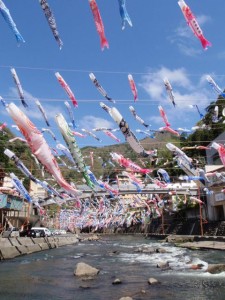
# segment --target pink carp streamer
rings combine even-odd
[[[5,122],[1,124],[0,127],[0,131],[4,131],[2,130],[7,127],[7,122],[6,124]]]
[[[134,101],[136,101],[138,97],[136,85],[132,75],[130,74],[128,74],[128,79],[130,87],[134,97]]]
[[[214,141],[211,145],[211,147],[217,150],[219,154],[220,159],[224,167],[225,165],[225,148],[222,144],[215,142]]]
[[[23,134],[32,152],[38,159],[47,170],[54,177],[58,184],[68,192],[74,195],[74,196],[78,196],[82,194],[82,192],[73,188],[70,184],[66,182],[62,175],[58,165],[53,155],[49,146],[41,133],[29,119],[14,103],[10,103],[7,108],[7,112],[8,111],[11,117],[19,128],[21,133]]]
[[[134,172],[138,172],[143,174],[147,174],[153,171],[152,169],[148,169],[142,168],[138,165],[132,161],[128,159],[127,159],[122,155],[114,152],[110,153],[110,154],[113,160],[117,162],[119,165],[129,169],[133,171]]]
[[[96,27],[98,33],[100,38],[101,49],[104,50],[105,47],[109,48],[109,45],[107,40],[105,36],[104,30],[104,26],[101,17],[100,12],[97,5],[96,0],[89,0],[89,2],[94,19],[94,20]]]
[[[170,127],[170,124],[167,118],[167,116],[165,112],[162,107],[163,106],[158,106],[160,114],[166,126],[164,127],[160,127],[159,130],[162,131],[167,131],[177,136],[180,136],[179,132],[175,130]]]
[[[185,19],[187,22],[187,23],[193,32],[195,36],[199,39],[202,45],[202,46],[205,50],[210,46],[212,45],[204,36],[202,31],[194,15],[189,7],[185,2],[184,0],[179,0],[178,3],[181,9]]]
[[[119,140],[113,133],[108,130],[103,130],[103,131],[105,134],[118,142],[120,142],[120,138]]]
[[[170,123],[169,122],[166,114],[163,108],[161,107],[163,106],[158,106],[159,111],[162,118],[166,126],[166,127],[170,127]]]
[[[72,102],[75,107],[78,107],[78,103],[72,91],[69,86],[60,74],[59,72],[56,72],[55,75],[57,77],[58,81],[63,88],[65,90]]]

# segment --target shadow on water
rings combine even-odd
[[[119,299],[124,296],[131,296],[134,300],[143,299],[168,299],[223,300],[225,293],[224,274],[214,275],[197,271],[184,270],[163,270],[156,267],[158,263],[166,260],[175,263],[184,259],[202,260],[211,263],[221,263],[223,259],[223,252],[217,251],[194,251],[176,248],[170,245],[147,240],[140,236],[105,236],[100,240],[95,242],[91,241],[36,253],[21,257],[8,261],[2,261],[0,267],[0,299],[7,300],[61,300],[84,300]],[[100,269],[100,273],[93,279],[85,280],[75,277],[73,273],[78,262],[84,262]],[[166,253],[149,253],[137,252],[137,249],[145,247],[144,249],[160,247],[166,249]],[[155,285],[148,285],[148,277],[155,277],[160,283]],[[118,277],[123,283],[116,285],[111,283]]]

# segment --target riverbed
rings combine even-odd
[[[146,239],[140,235],[127,235],[119,236],[102,236],[99,241],[85,241],[81,243],[35,253],[10,260],[0,262],[0,299],[9,300],[61,300],[99,300],[103,299],[116,300],[124,296],[129,296],[136,300],[141,299],[168,299],[223,300],[225,293],[225,273],[215,274],[210,274],[205,271],[207,264],[224,263],[224,251],[212,250],[192,250],[174,247],[173,245],[152,239]],[[74,270],[78,262],[84,262],[100,270],[99,274],[92,279],[85,280],[74,276]],[[204,267],[200,270],[194,270],[184,267],[188,264],[200,264]],[[154,285],[149,285],[148,280],[151,276],[160,282]],[[112,284],[117,277],[121,280],[121,284]],[[166,263],[169,267],[164,268],[156,267]],[[159,249],[153,253],[152,249]]]

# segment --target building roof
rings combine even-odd
[[[222,165],[205,165],[205,172],[208,173],[209,172],[222,171],[223,168],[224,170],[224,166]]]

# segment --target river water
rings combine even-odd
[[[153,299],[157,300],[166,299],[201,300],[206,299],[225,300],[225,273],[215,275],[202,271],[207,267],[207,263],[224,263],[224,251],[200,251],[177,248],[172,245],[155,240],[147,239],[139,235],[132,235],[116,236],[104,236],[98,241],[87,241],[77,244],[44,251],[20,257],[7,261],[0,262],[0,300],[7,300],[92,300],[113,299],[117,300],[124,296],[129,296],[136,300],[141,299]],[[84,280],[75,276],[73,272],[78,262],[84,262],[101,270],[93,280]],[[202,270],[193,270],[182,267],[190,263],[205,265]],[[149,285],[148,280],[151,276],[161,283],[154,285]],[[146,253],[153,248],[163,249],[163,253]],[[168,261],[170,268],[164,269],[156,266]],[[112,284],[117,277],[121,280],[121,284]]]

